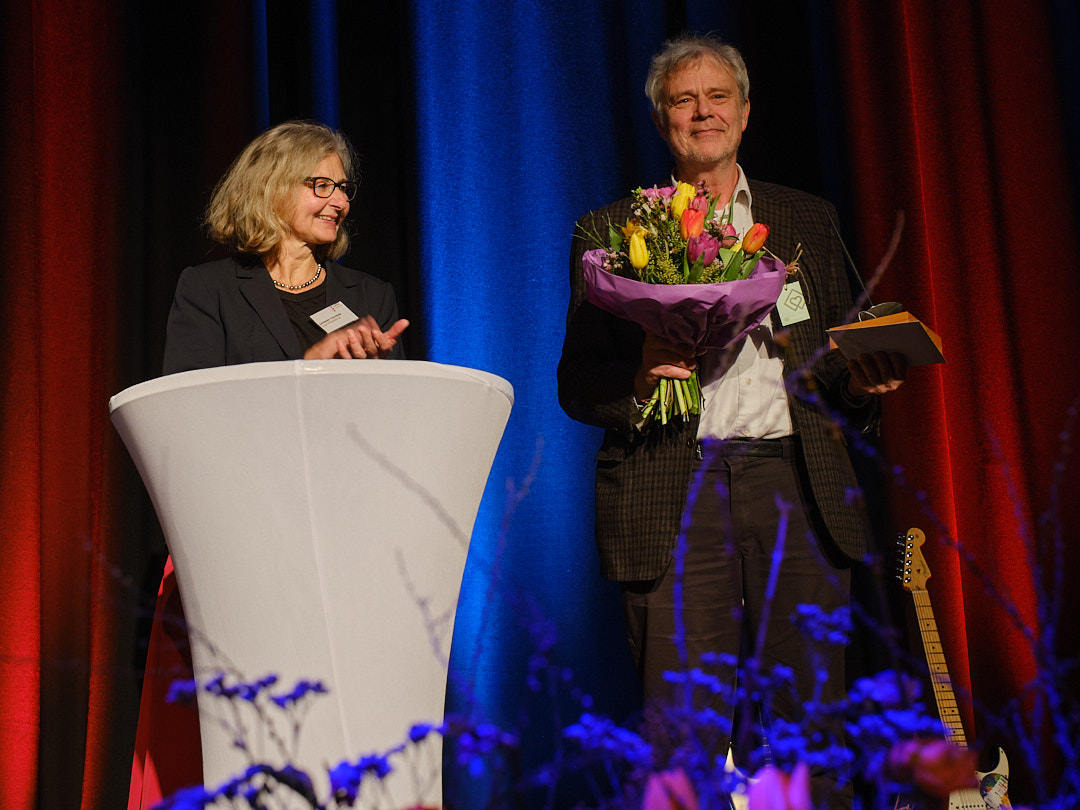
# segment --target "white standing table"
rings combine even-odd
[[[403,741],[413,722],[441,722],[453,619],[471,533],[489,471],[514,401],[508,382],[487,372],[426,362],[335,360],[258,363],[186,372],[132,386],[110,400],[111,416],[148,488],[167,541],[191,633],[195,673],[202,678],[221,669],[252,679],[273,672],[281,677],[279,692],[299,678],[323,680],[331,694],[310,700],[298,747],[288,758],[316,777],[342,760],[384,751]],[[220,701],[199,695],[205,784],[214,785],[243,770],[248,762],[217,722],[225,709]],[[404,762],[386,782],[394,806],[441,803],[438,747],[420,765]],[[278,765],[283,760],[259,723],[248,717],[248,743],[255,755]],[[410,769],[422,766],[420,794]]]

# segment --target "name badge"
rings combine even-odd
[[[311,315],[311,319],[327,333],[356,321],[358,317],[345,305],[339,301]]]
[[[807,301],[800,282],[796,280],[785,285],[778,299],[776,306],[782,325],[787,326],[810,319]]]

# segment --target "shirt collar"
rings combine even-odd
[[[746,176],[741,167],[737,163],[738,179],[733,195],[736,204],[745,205],[748,209],[752,208],[752,197]]]
[[[732,197],[737,205],[745,205],[747,211],[751,210],[752,206],[752,196],[746,175],[739,164],[736,164],[738,175],[738,179]],[[671,187],[677,186],[678,182],[673,170],[671,177]]]

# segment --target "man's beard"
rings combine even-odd
[[[736,158],[738,149],[741,143],[741,133],[732,144],[724,146],[718,155],[712,148],[706,151],[690,148],[686,154],[687,160],[698,165],[703,165],[724,164],[734,162]]]

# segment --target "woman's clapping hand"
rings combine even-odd
[[[369,315],[328,334],[305,352],[304,359],[360,359],[385,357],[393,350],[400,336],[409,324],[409,320],[403,319],[397,320],[387,331],[383,332],[373,317]]]

